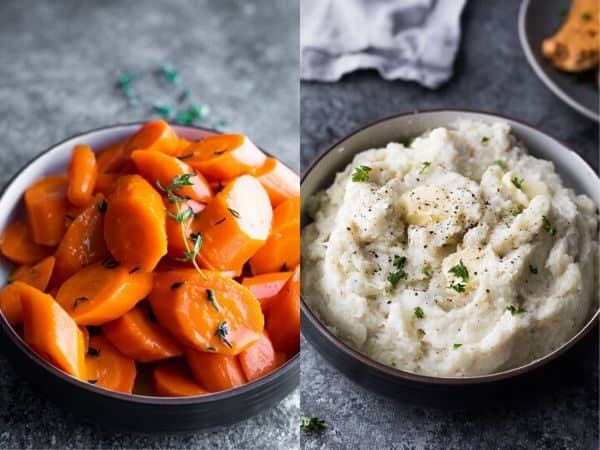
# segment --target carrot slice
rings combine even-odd
[[[84,338],[83,334],[74,321],[51,296],[22,282],[17,281],[13,284],[18,288],[22,306],[25,336],[25,340],[40,356],[67,373],[81,379],[86,378]]]
[[[251,277],[243,277],[242,285],[248,288],[259,301],[264,315],[268,312],[271,302],[276,299],[278,295],[292,275],[292,272],[276,272],[272,273],[267,273]]]
[[[154,386],[156,395],[163,396],[170,396],[177,397],[202,395],[208,392],[198,384],[193,377],[189,368],[183,361],[176,361],[168,361],[160,364],[154,368],[153,375]]]
[[[106,196],[107,196],[113,191],[118,179],[120,175],[112,173],[99,173],[96,182],[95,189],[95,193],[101,193]]]
[[[0,250],[4,256],[13,262],[19,264],[30,264],[35,263],[45,257],[50,253],[50,249],[34,242],[29,228],[26,222],[22,221],[14,221],[5,228],[0,236]]]
[[[68,169],[68,180],[67,199],[74,205],[82,207],[87,205],[91,199],[94,189],[98,173],[97,165],[95,155],[89,146],[85,145],[77,145],[73,150],[72,155]]]
[[[273,208],[277,207],[281,203],[286,200],[300,195],[300,185],[298,175],[278,160],[275,158],[267,158],[263,166],[256,171],[255,176],[263,186],[267,192],[271,201]]]
[[[256,253],[250,260],[250,266],[253,274],[259,274],[278,271],[285,271],[298,265],[300,260],[300,197],[293,197],[281,203],[274,211],[273,216],[273,225],[271,233],[265,244]]]
[[[252,174],[265,163],[266,157],[246,136],[239,134],[224,134],[210,136],[191,144],[184,152],[186,156],[186,162],[198,170],[211,180],[227,180],[245,174]]]
[[[153,186],[157,186],[157,182],[163,187],[169,186],[175,177],[187,174],[194,174],[189,179],[191,185],[187,185],[179,189],[173,191],[176,195],[185,196],[202,203],[206,203],[211,200],[212,194],[211,189],[208,183],[202,174],[196,174],[194,170],[186,163],[172,156],[160,152],[141,150],[132,152],[131,157],[139,173]]]
[[[194,247],[194,242],[188,238],[192,232],[191,225],[194,215],[199,213],[205,208],[204,204],[191,200],[184,201],[179,203],[179,207],[180,221],[176,218],[177,214],[177,205],[170,202],[165,197],[164,202],[167,212],[166,229],[168,248],[168,254],[173,258],[183,258],[186,249],[184,239],[184,235],[188,240],[189,249]],[[186,218],[186,210],[191,210],[191,212]]]
[[[229,355],[236,355],[259,339],[264,327],[264,318],[259,304],[250,291],[235,281],[218,272],[204,270],[202,275],[193,269],[182,269],[157,273],[152,291],[149,297],[150,304],[160,324],[169,330],[182,344],[202,350],[206,350]]]
[[[90,333],[86,326],[79,326],[79,328],[83,335],[84,339],[84,350],[85,354],[87,354],[89,347]]]
[[[66,193],[67,193],[67,180],[66,176],[60,175],[52,175],[40,179],[25,191],[25,203],[29,217],[29,220],[34,242],[43,245],[53,246],[59,243],[65,231],[64,220],[68,205]]]
[[[185,350],[185,356],[189,366],[196,380],[210,392],[214,392],[226,390],[240,386],[246,383],[246,381],[238,359],[234,356],[223,355],[193,350]]]
[[[172,154],[176,155],[179,147],[179,139],[175,133],[168,124],[162,120],[157,120],[145,123],[135,134],[130,137],[125,145],[124,149],[127,155],[136,150],[142,149],[162,152],[168,154]]]
[[[193,221],[192,226],[193,232],[201,234],[203,242],[198,258],[198,262],[206,267],[217,270],[239,270],[249,258],[263,245],[267,238],[271,227],[272,211],[268,197],[264,189],[254,177],[247,175],[242,175],[226,186]]]
[[[103,336],[91,336],[89,340],[89,346],[85,361],[88,382],[106,389],[127,393],[132,392],[137,372],[134,360],[123,355]]]
[[[97,166],[99,174],[106,173],[115,173],[120,172],[124,169],[128,162],[128,154],[125,153],[125,146],[128,140],[121,140],[123,141],[118,141],[110,145],[96,155]]]
[[[269,373],[277,367],[277,363],[275,351],[271,342],[266,332],[263,332],[260,340],[239,354],[238,357],[243,373],[248,381],[252,381]]]
[[[104,325],[103,330],[104,334],[121,353],[141,363],[151,362],[182,355],[182,350],[173,337],[159,325],[151,320],[148,309],[141,306],[137,306],[119,318]]]
[[[81,270],[64,282],[58,291],[56,299],[79,325],[101,325],[109,321],[116,319],[134,307],[137,303],[148,295],[152,288],[152,273],[143,272],[138,270],[132,273],[129,269],[123,266],[115,266],[116,262],[112,260],[106,260],[102,263],[93,264]]]
[[[276,367],[278,368],[287,362],[288,359],[286,354],[284,353],[286,352],[275,352],[276,363]]]
[[[105,218],[104,229],[104,236],[110,253],[121,263],[131,268],[138,267],[144,271],[152,271],[167,251],[167,240],[165,228],[165,212],[161,197],[148,182],[138,175],[120,176],[114,191],[108,196],[108,206]]]
[[[276,300],[271,303],[267,320],[266,328],[274,348],[278,351],[284,351],[289,357],[299,351],[300,329],[300,266],[297,266],[292,276]]]
[[[56,265],[53,276],[53,285],[59,286],[68,278],[82,268],[88,265],[101,260],[109,254],[104,238],[104,220],[107,204],[102,194],[99,194],[91,204],[76,217],[67,230],[55,253]]]

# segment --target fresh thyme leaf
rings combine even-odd
[[[107,201],[104,199],[103,199],[97,203],[96,206],[99,212],[104,213],[106,212],[107,208]]]
[[[217,312],[219,311],[219,308],[216,302],[216,297],[215,293],[213,289],[207,289],[206,292],[207,299],[212,305]]]
[[[467,286],[463,283],[456,283],[452,282],[449,287],[457,292],[461,293],[465,292],[465,287]]]
[[[129,275],[130,274],[134,273],[140,270],[140,266],[135,266],[129,271]]]
[[[389,281],[394,288],[395,288],[400,280],[403,279],[407,278],[408,274],[403,270],[399,270],[399,271],[389,273],[387,277],[387,281]]]
[[[208,351],[216,351],[216,348],[211,346],[207,346],[204,348]]]
[[[422,174],[425,170],[431,166],[431,162],[427,161],[424,161],[422,164],[422,166],[419,172],[419,174]]]
[[[454,343],[453,345],[453,349],[457,349],[461,347],[463,345],[460,343]]]
[[[505,170],[507,166],[506,165],[504,161],[500,160],[494,160],[492,164],[495,165],[496,165],[502,169]]]
[[[524,179],[522,178],[518,178],[517,176],[513,176],[511,179],[512,184],[518,189],[522,189],[522,185],[524,181]]]
[[[586,22],[588,22],[592,20],[592,15],[588,12],[583,12],[581,15],[582,20]]]
[[[518,308],[512,305],[508,305],[510,306],[507,306],[506,310],[510,311],[511,315],[515,316],[516,315],[521,314],[525,312],[525,310],[519,307]]]
[[[241,217],[238,211],[235,210],[231,208],[228,208],[228,210],[235,218],[239,218]]]
[[[110,256],[107,256],[102,262],[102,264],[105,268],[110,269],[116,268],[120,263],[114,259]]]
[[[225,153],[225,150],[221,150],[223,151],[215,151],[214,150],[213,155],[217,156],[221,155]]]
[[[544,230],[550,234],[550,236],[554,236],[556,234],[556,230],[547,217],[545,216],[546,215],[542,216],[542,222]]]
[[[533,274],[538,274],[538,270],[537,267],[530,264],[529,265],[529,271]]]
[[[88,353],[87,351],[88,356],[93,357],[99,357],[101,353],[101,351],[100,350],[93,347],[88,347]]]
[[[324,420],[317,417],[302,416],[300,422],[300,426],[302,430],[307,431],[320,431],[326,428],[326,423]]]
[[[431,276],[430,270],[428,266],[423,266],[421,270],[421,273],[427,277],[430,278]]]
[[[449,269],[449,273],[451,273],[457,277],[463,279],[461,280],[465,283],[469,281],[469,273],[467,267],[466,267],[461,259],[458,264],[454,266]]]
[[[416,318],[421,319],[422,319],[425,317],[424,312],[421,307],[417,306],[418,307],[415,307],[413,311]]]
[[[197,175],[194,173],[184,173],[186,174],[176,175],[173,179],[170,186],[171,190],[180,188],[184,186],[192,186],[193,182],[189,179]]]
[[[188,153],[183,155],[177,156],[177,159],[182,160],[184,160],[190,158],[194,156],[194,153]]]
[[[523,207],[520,205],[516,203],[514,203],[510,206],[509,211],[512,216],[518,216],[523,211]]]
[[[171,285],[171,289],[174,290],[182,286],[185,283],[182,281],[178,282],[176,282]]]
[[[174,220],[178,223],[182,223],[187,221],[188,219],[194,215],[193,210],[189,207],[175,214],[167,210],[166,212],[168,216],[169,217]]]
[[[84,296],[80,296],[80,297],[75,298],[72,308],[73,311],[76,311],[75,310],[80,304],[89,300],[89,298]]]
[[[486,136],[483,136],[481,139],[481,143],[485,144],[489,142],[490,138]]]
[[[226,221],[226,218],[225,217],[221,219],[216,222],[215,221],[215,225],[218,225]]]
[[[217,328],[215,334],[223,343],[225,345],[230,348],[232,348],[232,346],[230,342],[229,342],[227,338],[228,334],[228,330],[226,321],[221,321],[217,326]]]
[[[355,168],[353,173],[352,174],[351,178],[353,182],[365,182],[369,180],[369,173],[372,169],[368,166],[362,165],[356,168]]]
[[[92,384],[96,384],[98,381],[98,379],[90,379],[89,378],[88,383]]]

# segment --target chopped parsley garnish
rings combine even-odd
[[[180,160],[184,160],[190,158],[194,156],[194,153],[187,153],[189,154],[185,154],[175,157]]]
[[[458,264],[454,266],[449,269],[449,273],[451,273],[457,277],[462,279],[465,283],[469,281],[469,273],[467,267],[466,267],[461,259]]]
[[[546,216],[542,216],[542,221],[543,227],[546,232],[552,236],[553,236],[557,233],[555,228]]]
[[[407,148],[411,146],[415,139],[414,137],[410,138],[409,138],[403,141],[401,141],[402,145]]]
[[[516,315],[521,314],[525,312],[525,310],[519,307],[516,307],[512,305],[508,305],[510,306],[507,306],[506,310],[510,311],[511,315],[515,316]]]
[[[517,176],[513,176],[511,179],[512,184],[518,189],[522,189],[522,185],[524,181],[524,179],[522,178],[518,178]]]
[[[523,211],[523,207],[520,205],[516,203],[514,203],[510,206],[509,211],[512,216],[518,216]]]
[[[586,22],[591,21],[592,19],[592,15],[588,12],[583,12],[581,15],[582,20]]]
[[[88,356],[93,357],[99,357],[101,352],[99,349],[92,347],[88,347],[88,353],[87,351]]]
[[[492,164],[495,165],[496,165],[502,169],[504,169],[505,170],[507,166],[506,165],[504,161],[500,160],[494,160]]]
[[[178,281],[180,282],[176,282],[171,285],[171,289],[173,290],[177,289],[183,285],[185,283],[182,281]]]
[[[395,255],[393,261],[393,265],[398,271],[390,272],[387,277],[387,281],[389,281],[394,289],[399,281],[403,279],[407,278],[408,274],[403,269],[405,265],[406,261],[406,257],[397,255]]]
[[[228,208],[228,210],[235,218],[239,218],[241,217],[239,213],[239,212],[234,209],[230,208]]]
[[[317,417],[302,416],[300,422],[300,427],[305,431],[318,431],[322,430],[326,428],[326,423],[324,420]]]
[[[425,170],[431,166],[431,162],[427,161],[424,161],[422,164],[422,166],[419,172],[419,174],[422,174]]]
[[[406,257],[404,256],[394,255],[393,264],[393,266],[400,269],[403,268],[406,262]]]
[[[449,287],[457,292],[461,293],[465,292],[465,287],[467,286],[463,283],[456,283],[452,282]]]
[[[424,312],[421,307],[417,306],[418,307],[415,307],[413,311],[416,318],[421,319],[422,319],[425,317]]]
[[[369,173],[372,169],[368,166],[362,165],[358,167],[357,167],[352,174],[352,181],[355,182],[365,182],[369,180]]]
[[[538,274],[538,270],[537,267],[530,264],[529,265],[529,271],[533,274]]]
[[[430,278],[431,276],[430,270],[428,266],[423,266],[421,270],[421,273],[427,277]]]
[[[460,348],[463,344],[459,343],[454,343],[452,347],[454,348],[452,349],[456,349]]]
[[[489,142],[490,138],[486,136],[483,136],[481,139],[481,143],[485,144]]]
[[[216,302],[216,297],[215,293],[213,289],[207,289],[206,292],[207,299],[212,305],[216,311],[219,311],[219,308]]]
[[[190,240],[194,243],[194,247],[190,250],[186,250],[184,253],[185,259],[191,261],[195,262],[196,257],[198,254],[202,245],[202,237],[200,233],[193,233],[189,235]]]
[[[223,344],[229,348],[232,348],[232,346],[230,342],[229,342],[227,338],[228,334],[228,330],[226,321],[221,321],[217,326],[217,328],[215,334],[223,343]]]
[[[204,348],[208,351],[214,351],[212,352],[216,351],[216,348],[211,346],[207,346]]]
[[[75,299],[73,304],[72,308],[73,312],[80,304],[89,300],[89,298],[84,296],[80,296]]]
[[[129,275],[130,274],[134,273],[140,270],[140,266],[135,266],[129,271]]]

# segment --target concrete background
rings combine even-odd
[[[597,171],[598,167],[598,124],[569,109],[547,89],[528,66],[518,40],[517,25],[518,0],[492,1],[470,0],[463,15],[464,35],[456,63],[454,77],[438,91],[427,90],[414,83],[382,81],[374,72],[361,72],[347,76],[337,84],[301,83],[301,161],[304,168],[318,151],[363,124],[394,113],[427,108],[457,107],[480,109],[512,116],[529,122],[562,139],[583,156]],[[302,433],[301,440],[305,449],[526,449],[551,448],[598,449],[598,353],[597,346],[586,353],[571,370],[577,374],[574,380],[568,380],[556,391],[546,392],[533,402],[515,407],[491,405],[479,411],[447,411],[411,406],[369,392],[347,380],[303,340],[301,381],[302,413],[321,417],[330,424],[326,432],[312,434]]]
[[[298,170],[298,119],[299,115],[298,54],[298,6],[296,2],[213,0],[141,1],[66,1],[3,0],[0,4],[0,184],[4,184],[24,163],[49,146],[73,134],[104,125],[152,118],[147,108],[132,108],[114,87],[123,71],[153,68],[161,61],[171,61],[197,98],[211,107],[213,113],[206,124],[211,125],[213,120],[226,120],[228,130],[239,130]],[[150,436],[108,432],[96,426],[83,423],[33,391],[2,355],[0,351],[0,448],[159,448],[163,449],[212,448],[234,449],[255,448],[298,448],[299,393],[293,394],[274,409],[225,431],[168,436]]]

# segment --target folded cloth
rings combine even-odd
[[[345,74],[360,69],[376,69],[382,77],[389,80],[396,79],[414,80],[429,88],[437,88],[451,77],[453,64],[460,40],[460,15],[467,0],[301,0],[301,78],[306,80],[337,81]]]

